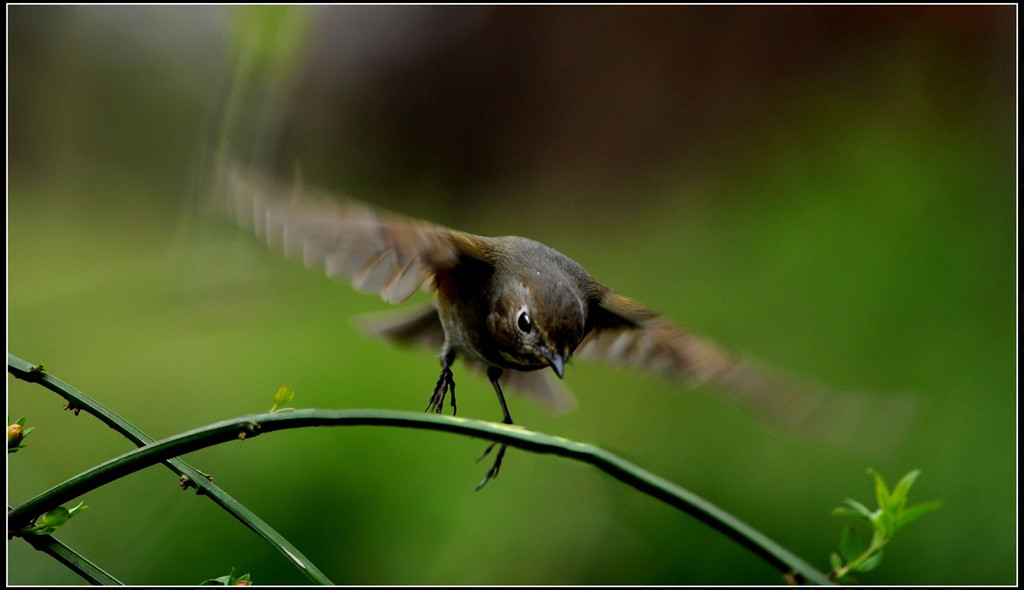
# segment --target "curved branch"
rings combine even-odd
[[[163,463],[180,478],[187,478],[188,485],[195,487],[198,493],[205,495],[246,526],[264,539],[281,553],[310,580],[320,585],[332,585],[331,580],[283,536],[267,523],[212,482],[206,475],[179,459],[171,458]],[[37,383],[66,399],[70,408],[87,412],[140,447],[153,443],[153,439],[124,419],[70,385],[27,362],[9,353],[8,358],[8,371],[16,377],[29,382]]]
[[[35,516],[105,484],[167,459],[221,443],[279,430],[315,426],[355,426],[359,425],[392,426],[442,431],[489,439],[534,452],[552,454],[590,463],[630,486],[684,511],[733,539],[784,573],[796,572],[812,583],[831,584],[821,572],[737,518],[689,491],[596,446],[523,429],[518,426],[484,422],[449,416],[369,409],[330,410],[306,409],[282,413],[243,416],[198,428],[145,446],[103,463],[64,482],[26,502],[8,514],[9,530],[22,529]]]

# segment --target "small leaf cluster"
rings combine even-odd
[[[273,399],[274,402],[272,407],[267,413],[274,413],[290,402],[294,396],[295,392],[293,387],[282,385],[274,396]]]
[[[842,582],[853,572],[867,572],[878,566],[882,558],[882,548],[892,539],[896,532],[915,520],[939,507],[939,502],[935,501],[907,505],[907,494],[921,471],[916,469],[903,476],[894,488],[890,490],[880,473],[870,468],[867,472],[874,477],[876,501],[879,507],[873,511],[857,501],[849,498],[845,499],[847,506],[834,509],[833,514],[847,517],[869,525],[872,530],[870,538],[849,522],[844,528],[841,535],[839,552],[833,552],[830,556],[831,571],[829,577]]]
[[[231,572],[226,575],[204,581],[199,585],[249,586],[252,585],[251,582],[249,573],[236,576],[234,568],[232,568]]]
[[[34,522],[33,526],[26,528],[24,532],[39,535],[49,535],[62,526],[69,520],[79,512],[87,508],[81,501],[78,505],[70,509],[60,506],[53,509],[47,512],[38,518]]]
[[[22,443],[23,439],[29,435],[34,429],[34,427],[24,428],[26,417],[22,416],[16,421],[8,426],[7,432],[8,440],[8,445],[7,450],[8,454],[15,453],[28,446]]]

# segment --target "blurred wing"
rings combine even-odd
[[[235,166],[224,169],[219,205],[242,225],[250,227],[273,247],[282,246],[287,257],[301,257],[308,268],[319,267],[334,279],[350,279],[354,287],[363,292],[379,293],[384,300],[393,303],[404,301],[422,287],[429,287],[429,280],[437,270],[453,267],[461,256],[486,258],[481,245],[473,236],[430,223],[379,210],[354,200],[336,198],[298,184],[288,187]]]
[[[577,406],[575,398],[562,381],[553,372],[545,369],[526,372],[505,369],[499,381],[503,387],[527,396],[551,409],[554,413],[559,414],[573,411]],[[483,364],[469,359],[464,359],[470,367],[482,372],[486,369]]]
[[[636,302],[608,290],[601,298],[595,313],[595,327],[578,349],[577,357],[616,364],[659,373],[693,386],[708,384],[755,415],[794,431],[837,442],[853,441],[862,447],[892,448],[905,433],[918,409],[919,398],[907,394],[885,395],[863,392],[835,393],[795,380],[754,359],[727,349],[676,326]]]
[[[428,304],[410,310],[406,309],[363,315],[357,318],[356,323],[366,333],[403,345],[421,345],[436,351],[440,351],[445,341],[444,331],[435,307]],[[545,370],[526,372],[505,370],[500,380],[502,387],[523,394],[547,406],[557,413],[569,412],[576,407],[575,398],[552,372]],[[483,364],[468,357],[464,357],[459,360],[472,370],[484,373],[486,368]]]

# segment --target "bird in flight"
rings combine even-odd
[[[440,352],[441,373],[429,396],[427,411],[442,412],[446,398],[456,413],[455,382],[452,367],[456,360],[486,372],[500,403],[504,423],[513,424],[502,386],[538,399],[558,411],[572,408],[573,399],[561,382],[566,363],[575,358],[611,363],[660,374],[693,386],[707,383],[753,412],[793,430],[839,440],[861,435],[863,425],[900,424],[912,408],[907,397],[886,399],[863,394],[831,394],[788,377],[758,361],[695,334],[595,280],[580,264],[554,249],[531,239],[516,236],[484,237],[389,212],[353,199],[337,197],[297,183],[284,184],[237,165],[226,165],[219,176],[218,206],[292,257],[300,257],[307,267],[323,269],[332,278],[348,280],[360,291],[379,294],[386,302],[401,303],[421,289],[435,292],[433,303],[362,323],[369,332],[393,342],[423,345]],[[507,446],[500,444],[492,465],[477,489],[498,475]],[[481,458],[496,446],[492,443]]]

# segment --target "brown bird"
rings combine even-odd
[[[839,440],[862,435],[856,430],[866,423],[889,429],[884,435],[895,436],[891,426],[902,423],[912,404],[909,398],[881,399],[859,394],[829,395],[815,387],[798,384],[764,365],[693,334],[595,280],[580,264],[546,245],[520,236],[484,237],[384,211],[351,199],[341,199],[296,183],[283,185],[235,166],[225,167],[219,192],[220,205],[290,256],[301,256],[307,267],[322,267],[330,277],[350,279],[357,290],[378,293],[386,302],[401,303],[423,287],[436,293],[434,303],[390,319],[365,322],[364,327],[376,335],[396,342],[422,344],[440,351],[441,372],[426,409],[440,414],[447,395],[454,415],[456,406],[452,365],[458,356],[471,366],[484,369],[499,399],[505,424],[513,424],[501,385],[535,397],[556,409],[569,409],[573,400],[560,382],[567,362],[576,357],[615,363],[655,372],[695,385],[709,382],[747,408],[793,429]],[[498,474],[506,448],[503,444],[477,490]],[[493,442],[481,458],[494,448]]]

